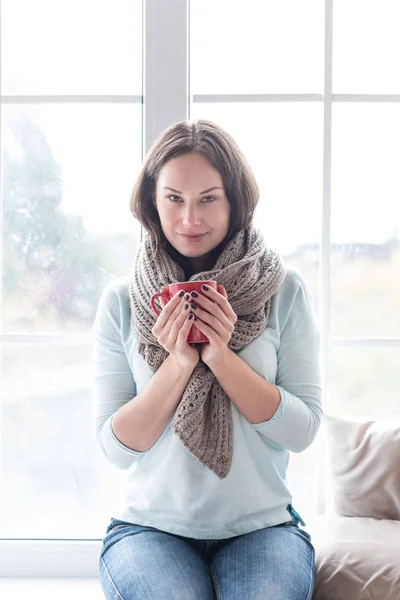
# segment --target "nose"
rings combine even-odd
[[[201,218],[199,210],[201,210],[196,206],[191,206],[188,204],[183,207],[182,222],[183,226],[188,227],[193,227],[201,225]]]

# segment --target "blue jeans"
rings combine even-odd
[[[311,600],[314,582],[314,548],[309,534],[298,527],[298,521],[293,517],[291,521],[222,540],[201,540],[173,534],[148,526],[137,525],[114,519],[108,525],[99,560],[100,580],[106,600]]]

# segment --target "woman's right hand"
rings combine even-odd
[[[162,306],[162,310],[152,330],[153,335],[161,346],[181,364],[185,366],[195,367],[199,360],[200,355],[196,345],[187,343],[187,338],[194,319],[191,309],[191,303],[190,295],[181,292],[177,292],[168,303],[162,296],[160,300]],[[162,288],[161,292],[167,292],[167,288]],[[188,317],[192,315],[190,319]]]

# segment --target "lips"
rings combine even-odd
[[[181,237],[185,240],[189,242],[196,242],[201,241],[206,234],[204,233],[205,234],[193,235],[189,235],[181,234]]]

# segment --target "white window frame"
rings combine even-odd
[[[323,170],[322,213],[319,272],[320,319],[323,401],[326,406],[330,347],[342,345],[360,347],[371,346],[400,347],[400,338],[385,339],[371,338],[330,338],[330,264],[331,190],[332,102],[400,102],[400,95],[332,95],[332,58],[333,0],[325,0],[325,49],[324,94],[249,94],[191,95],[188,82],[189,0],[143,0],[143,58],[144,62],[143,85],[143,97],[138,95],[66,96],[15,95],[1,96],[0,112],[4,104],[29,103],[142,103],[143,111],[143,139],[142,156],[146,154],[157,137],[165,128],[177,121],[190,118],[191,101],[220,103],[233,102],[322,102],[324,114],[323,139]],[[3,539],[0,543],[0,577],[98,577],[98,563],[102,540],[25,540]],[[0,344],[77,344],[90,345],[92,341],[91,335],[27,334],[0,334]],[[316,514],[325,514],[321,479],[316,500]],[[3,234],[2,223],[0,219],[0,240]],[[0,311],[2,291],[0,278]],[[0,211],[3,200],[0,196]]]

